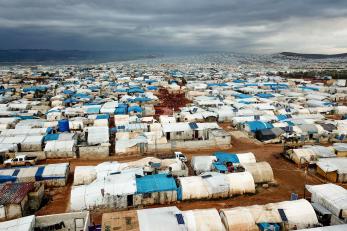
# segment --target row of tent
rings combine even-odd
[[[17,168],[4,169],[0,169],[0,184],[11,182],[25,183],[41,181],[44,182],[46,187],[58,187],[65,186],[67,183],[70,168],[68,163],[61,163],[59,164],[53,164],[33,166]]]

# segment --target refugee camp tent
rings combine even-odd
[[[76,153],[75,141],[73,140],[52,140],[47,142],[44,149],[44,153],[45,152],[47,158],[62,158],[75,157]]]
[[[97,127],[88,127],[88,145],[93,145],[105,143],[109,143],[109,127],[99,126]]]
[[[193,156],[191,161],[191,165],[194,171],[197,175],[204,172],[208,172],[212,170],[213,166],[213,162],[217,161],[217,158],[214,156]]]
[[[273,182],[274,180],[274,176],[273,171],[270,164],[267,162],[259,162],[255,163],[248,163],[242,164],[246,171],[251,173],[253,177],[255,183],[264,183]]]
[[[330,211],[331,213],[340,218],[347,218],[347,190],[340,186],[333,184],[323,184],[319,185],[308,185],[306,186],[307,190],[311,193],[311,201],[319,204]]]
[[[342,183],[347,182],[347,159],[346,157],[343,157],[339,158],[321,158],[317,163],[317,173],[332,182],[337,182]]]
[[[179,219],[182,215],[181,211],[176,207],[164,207],[162,208],[156,208],[137,210],[137,214],[139,223],[139,230],[144,231],[160,231],[164,230],[169,231],[180,231],[185,228],[183,222]]]
[[[193,210],[183,211],[182,213],[187,231],[194,231],[213,230],[217,230],[221,231],[225,230],[225,229],[218,212],[217,209],[197,209]]]
[[[262,223],[269,223],[274,224],[287,223],[290,230],[294,228],[298,228],[299,229],[304,228],[313,227],[318,224],[317,217],[314,210],[309,202],[303,199],[300,200],[288,201],[277,203],[262,205],[257,205],[246,207],[239,207],[227,209],[221,209],[220,214],[222,221],[228,231],[252,231],[259,230],[258,226]],[[284,216],[280,214],[282,212]],[[284,221],[284,217],[286,218]]]

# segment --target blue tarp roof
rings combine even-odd
[[[243,83],[248,82],[246,80],[238,79],[232,81],[235,83]]]
[[[67,98],[69,99],[65,99],[64,102],[65,103],[75,103],[79,102],[77,99],[73,98]]]
[[[270,98],[274,97],[274,95],[267,93],[259,93],[255,95],[261,98]]]
[[[128,108],[128,112],[134,111],[135,112],[142,112],[142,108],[139,106],[131,106]]]
[[[59,138],[59,134],[47,134],[46,136],[45,134],[44,140],[45,142],[48,141],[58,140]]]
[[[109,119],[109,114],[100,114],[96,116],[96,119]]]
[[[300,86],[301,89],[305,91],[319,91],[319,88],[304,86]]]
[[[254,132],[265,129],[273,128],[273,125],[270,123],[258,121],[248,121],[250,122],[246,122],[246,123],[249,127],[252,133],[253,132]]]
[[[169,191],[175,191],[177,190],[177,186],[175,181],[173,177],[166,174],[158,174],[154,175],[147,175],[142,177],[136,178],[137,193],[139,194],[156,192]]]
[[[144,90],[138,87],[133,87],[135,88],[131,88],[126,91],[129,93],[144,93]]]
[[[147,102],[151,101],[151,99],[146,97],[137,97],[134,99],[129,99],[129,101],[134,102]]]
[[[86,113],[89,114],[95,114],[99,113],[101,106],[99,105],[97,106],[89,107],[86,109]]]
[[[75,91],[69,90],[64,90],[63,93],[69,95],[71,95],[75,93]]]
[[[148,79],[144,81],[149,84],[156,82],[159,82],[156,80],[150,80]]]
[[[217,163],[219,164],[223,164],[223,165],[228,162],[236,163],[240,163],[240,162],[236,154],[229,153],[223,152],[215,152],[214,155],[217,159]]]
[[[240,103],[245,104],[249,105],[247,104],[252,104],[253,102],[242,100],[240,101],[238,102]]]
[[[258,83],[247,83],[243,85],[246,87],[258,86]]]
[[[122,88],[118,88],[113,90],[115,92],[127,92],[127,89]]]
[[[127,114],[127,107],[117,107],[115,110],[115,114],[118,115],[122,115]]]
[[[252,95],[244,94],[240,94],[242,93],[238,94],[235,94],[234,97],[237,98],[242,99],[253,98],[253,96]]]
[[[285,115],[277,115],[278,120],[283,121],[281,120],[286,120],[287,118],[287,116]]]
[[[219,163],[213,163],[213,167],[214,166],[216,170],[221,171],[228,171],[227,167],[223,164]]]
[[[0,175],[0,183],[13,182],[15,182],[17,178],[12,176],[6,175]]]
[[[210,87],[219,86],[220,87],[225,86],[229,86],[225,83],[208,83],[207,86]]]
[[[159,88],[156,86],[148,86],[147,89],[150,90],[157,90]]]
[[[33,86],[31,87],[25,88],[24,87],[23,92],[32,92],[41,91],[45,91],[49,88],[46,86]]]
[[[87,99],[91,98],[91,96],[87,94],[81,93],[77,93],[72,96],[75,98],[89,98]]]

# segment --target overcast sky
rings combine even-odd
[[[155,51],[228,51],[254,53],[273,53],[281,51],[286,51],[320,53],[334,53],[347,52],[347,0],[0,0],[0,49],[27,48],[60,49],[104,50]]]

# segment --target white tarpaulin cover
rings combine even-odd
[[[100,126],[96,127],[88,127],[88,144],[91,145],[95,145],[105,143],[109,143],[109,128],[107,127],[103,127]]]
[[[193,156],[191,161],[191,165],[193,169],[196,173],[197,174],[203,173],[204,172],[208,172],[212,170],[213,165],[212,165],[215,160],[216,162],[217,158],[214,156]]]
[[[217,209],[197,209],[195,210],[190,210],[182,212],[184,219],[186,225],[187,231],[221,231],[225,230],[225,229],[218,212]]]
[[[311,197],[312,202],[315,202],[320,204],[327,209],[336,216],[340,217],[347,218],[347,190],[340,186],[333,184],[323,184],[319,185],[311,185],[305,186],[312,195],[312,199]]]
[[[16,219],[3,222],[0,222],[0,231],[12,231],[16,230],[25,231],[30,231],[34,230],[35,224],[35,216],[33,215],[29,216],[28,216]]]
[[[319,224],[314,210],[309,202],[303,199],[300,200],[290,201],[286,201],[278,203],[272,203],[264,205],[257,205],[245,207],[239,207],[227,209],[221,209],[220,212],[221,218],[228,231],[254,231],[259,230],[256,224],[263,223],[281,223],[282,219],[277,209],[283,209],[286,216],[288,220],[289,229],[293,229],[294,227],[301,228],[313,227],[313,226]]]
[[[246,171],[251,173],[254,179],[255,183],[260,183],[271,182],[274,180],[274,176],[273,171],[270,164],[267,162],[256,162],[258,163],[254,163],[242,164]]]
[[[184,224],[179,225],[176,216],[176,214],[181,214],[181,211],[176,207],[171,206],[173,207],[168,207],[148,209],[138,210],[137,211],[138,218],[139,222],[139,226],[141,231],[163,231],[161,230],[170,231],[180,231],[184,230]]]
[[[76,166],[74,172],[74,180],[73,185],[87,185],[94,181],[97,177],[97,173],[95,167],[93,166]]]
[[[71,191],[70,206],[71,211],[77,211],[96,208],[101,207],[107,207],[126,208],[126,195],[131,195],[135,194],[136,190],[136,186],[135,173],[123,174],[110,175],[102,179],[98,179],[94,181],[89,185],[85,185],[73,186]]]
[[[202,199],[224,197],[230,197],[234,195],[241,195],[247,193],[255,193],[255,184],[251,173],[247,172],[236,173],[224,174],[213,172],[207,172],[200,176],[181,177],[177,179],[179,179],[182,190],[182,200],[197,199]]]

